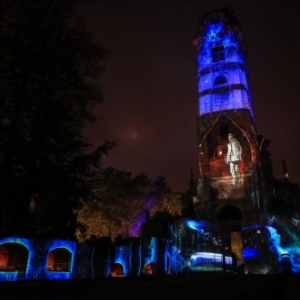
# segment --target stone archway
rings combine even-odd
[[[17,243],[13,242],[7,242],[9,243],[4,243],[0,245],[0,270],[3,271],[12,271],[25,272],[27,268],[28,264],[29,256],[29,250],[22,244]]]
[[[70,272],[71,267],[72,255],[72,254],[68,249],[64,248],[57,248],[52,250],[52,251],[48,253],[47,262],[47,271],[49,271]]]
[[[233,263],[232,267],[232,271],[237,272],[243,272],[244,259],[243,258],[243,244],[241,228],[242,222],[242,215],[240,209],[233,205],[226,205],[219,210],[218,216],[218,220],[221,228],[222,234],[223,254],[227,253],[226,252],[231,254]]]
[[[242,216],[241,211],[236,206],[232,205],[226,205],[221,208],[218,213],[218,221],[223,223],[224,224],[228,224],[228,225],[232,224],[232,225],[236,224],[236,226],[241,226]]]

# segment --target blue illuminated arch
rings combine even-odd
[[[49,253],[58,248],[63,248],[67,250],[71,253],[70,267],[70,271],[69,272],[63,271],[57,271],[53,272],[51,271],[47,271],[47,260],[45,260],[45,263],[44,268],[46,271],[46,278],[49,279],[70,279],[73,277],[74,267],[74,262],[76,253],[77,245],[75,242],[62,240],[52,240],[47,249],[47,258]]]
[[[24,238],[10,237],[6,237],[8,238],[1,239],[0,242],[0,246],[10,243],[13,243],[18,244],[23,246],[27,249],[28,253],[28,257],[27,266],[25,271],[23,275],[22,273],[24,272],[14,271],[1,271],[0,269],[0,280],[3,281],[16,281],[22,279],[28,279],[30,276],[34,271],[34,269],[32,268],[34,252],[34,246],[33,241]]]

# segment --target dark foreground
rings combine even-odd
[[[202,300],[215,299],[230,300],[261,299],[265,300],[296,299],[300,297],[300,277],[293,275],[261,275],[251,274],[247,275],[237,274],[181,274],[177,275],[166,275],[153,277],[133,278],[109,278],[93,280],[65,281],[6,282],[0,282],[0,299],[41,299],[46,300],[55,299],[59,300],[92,299],[116,299],[120,297],[128,299],[140,299],[147,300],[153,299],[157,300],[171,298],[187,300],[192,299]]]

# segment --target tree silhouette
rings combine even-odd
[[[81,132],[86,124],[95,121],[91,108],[102,101],[101,89],[97,83],[104,67],[104,60],[108,52],[103,46],[98,44],[86,29],[84,22],[76,13],[78,1],[72,0],[57,1],[51,0],[29,1],[15,0],[17,1],[3,0],[0,4],[0,96],[0,225],[1,235],[23,235],[37,237],[74,237],[75,227],[75,217],[72,210],[77,207],[79,199],[85,199],[89,197],[91,190],[89,179],[93,172],[101,168],[101,157],[114,147],[113,143],[104,141],[102,146],[92,151],[91,146]]]

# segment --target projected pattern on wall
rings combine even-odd
[[[242,258],[238,256],[238,252],[234,252],[234,240],[231,232],[231,236],[222,236],[220,229],[204,220],[195,220],[181,219],[177,224],[179,236],[178,241],[177,267],[179,272],[198,272],[213,271],[240,272],[243,265],[243,272],[247,273],[266,274],[300,274],[300,248],[299,227],[295,225],[295,221],[286,219],[282,220],[274,220],[277,218],[272,218],[271,224],[265,225],[256,224],[250,227],[241,228],[243,238],[242,245]]]
[[[220,20],[213,21],[204,29],[206,23],[200,24],[200,30],[203,29],[203,33],[194,40],[194,44],[201,48],[201,55],[198,56],[198,63],[199,67],[198,71],[200,79],[198,83],[199,99],[199,115],[203,115],[209,113],[217,111],[236,109],[248,109],[252,111],[249,92],[249,88],[247,70],[245,63],[244,49],[241,49],[240,41],[243,39],[241,32],[237,27],[226,26],[226,20]]]

